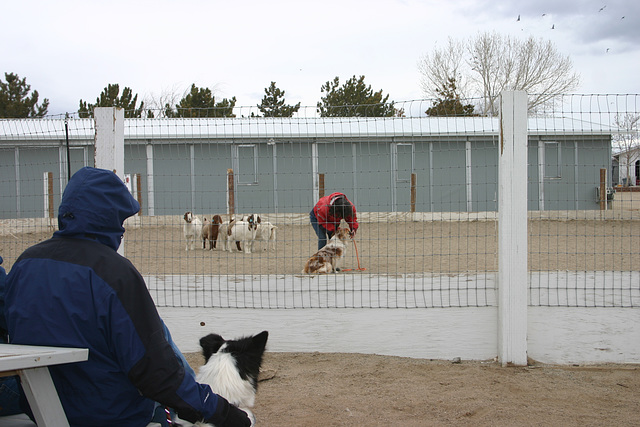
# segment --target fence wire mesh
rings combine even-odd
[[[405,115],[401,117],[318,117],[310,107],[291,118],[255,117],[250,109],[238,109],[234,118],[125,119],[125,180],[141,203],[141,214],[127,221],[123,252],[141,272],[158,306],[254,308],[411,308],[496,306],[497,302],[498,164],[500,149],[500,122],[498,117],[424,117],[432,101],[398,103]],[[575,95],[563,97],[547,109],[530,112],[528,123],[528,165],[528,233],[529,305],[538,306],[601,307],[637,307],[640,303],[640,209],[638,139],[639,95]],[[93,120],[52,118],[35,120],[0,120],[0,252],[7,270],[26,247],[50,237],[57,226],[57,208],[70,172],[93,165],[95,132]],[[316,252],[318,240],[310,224],[309,213],[319,198],[334,192],[342,192],[356,205],[359,227],[337,274],[309,275],[302,273],[306,260]],[[252,214],[275,227],[275,238],[241,243],[242,253],[230,240],[231,253],[198,238],[192,251],[185,238],[185,212],[191,212],[206,224],[218,214],[224,221]]]

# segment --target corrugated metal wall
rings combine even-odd
[[[235,176],[235,212],[290,213],[307,213],[316,201],[319,189],[318,176],[323,173],[325,195],[337,190],[346,193],[362,212],[409,212],[411,205],[411,174],[416,178],[415,206],[416,212],[480,212],[497,210],[497,168],[498,148],[497,137],[471,135],[398,138],[330,138],[273,140],[262,138],[229,139],[125,140],[125,174],[139,174],[143,215],[174,215],[186,212],[227,213],[227,171],[232,168]],[[590,210],[599,208],[595,198],[595,187],[599,185],[599,169],[610,169],[610,141],[608,136],[579,135],[543,138],[533,135],[529,137],[529,210]],[[0,148],[0,190],[4,196],[0,218],[44,217],[45,184],[42,177],[45,172],[52,172],[55,209],[66,181],[66,148],[63,141],[5,141]],[[73,141],[70,152],[71,172],[93,163],[93,141]]]

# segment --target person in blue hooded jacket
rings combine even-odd
[[[197,383],[193,374],[186,370],[172,345],[142,277],[130,261],[116,253],[125,231],[123,221],[139,211],[139,205],[119,178],[111,171],[86,167],[74,174],[65,189],[59,209],[58,220],[59,228],[50,239],[29,248],[16,260],[7,277],[5,293],[5,313],[10,342],[16,344],[89,348],[88,361],[50,367],[51,375],[71,426],[146,426],[152,419],[156,402],[174,409],[182,419],[192,422],[203,421],[226,427],[249,426],[250,420],[246,413],[213,392],[208,385]]]
[[[22,390],[19,384],[19,377],[16,375],[10,376],[0,377],[0,417],[18,414],[23,412],[21,401]],[[7,336],[6,321],[4,317],[4,303],[3,296],[6,279],[6,270],[2,267],[3,259],[0,255],[0,345],[7,343]]]

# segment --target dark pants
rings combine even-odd
[[[21,396],[22,394],[20,389],[19,378],[18,376],[12,376],[0,378],[0,416],[5,416],[19,414],[25,412],[21,406]]]
[[[327,239],[330,239],[334,233],[328,230],[318,223],[317,217],[315,215],[313,209],[310,213],[310,221],[313,228],[318,237],[318,251],[325,246],[327,242]]]

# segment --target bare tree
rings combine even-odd
[[[639,131],[640,115],[636,115],[631,113],[627,113],[623,115],[616,115],[614,122],[621,132],[612,138],[618,152],[618,157],[621,161],[620,166],[624,163],[626,170],[626,181],[625,186],[630,186],[631,170],[631,166],[636,161],[640,159],[640,150]]]
[[[450,41],[446,49],[435,49],[431,55],[425,55],[418,64],[423,92],[428,96],[432,96],[436,88],[442,87],[445,78],[449,78],[455,73],[456,82],[463,82],[460,88],[461,96],[468,98],[476,97],[482,99],[482,105],[478,106],[481,114],[497,114],[497,99],[503,90],[523,90],[529,94],[529,110],[534,111],[539,107],[552,102],[560,95],[573,91],[578,87],[580,79],[573,69],[570,57],[561,55],[550,41],[530,37],[524,41],[493,32],[480,34],[463,42]]]
[[[467,61],[472,72],[469,79],[475,83],[476,90],[483,101],[481,110],[483,114],[495,114],[497,110],[496,102],[501,90],[506,86],[513,69],[513,60],[510,46],[504,46],[501,39],[495,32],[496,38],[487,33],[479,35],[476,39],[470,39],[468,47],[468,54]]]
[[[147,117],[157,117],[155,118],[165,117],[165,113],[164,109],[166,105],[176,105],[179,101],[186,93],[184,90],[181,95],[179,89],[175,85],[170,89],[165,89],[158,95],[152,93],[146,95],[144,101],[147,108],[146,113]]]
[[[447,86],[451,80],[456,81],[456,87],[459,95],[463,98],[467,98],[466,87],[466,82],[463,76],[467,74],[466,70],[468,67],[465,60],[465,48],[463,42],[455,40],[449,36],[447,45],[442,48],[435,47],[431,54],[424,54],[418,62],[418,69],[422,76],[420,84],[423,92],[428,98],[438,98],[440,89]]]

